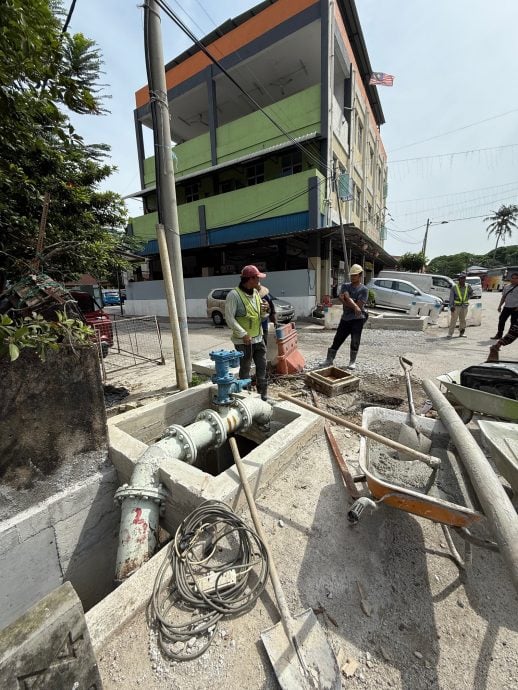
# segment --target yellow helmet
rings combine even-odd
[[[353,264],[350,268],[350,272],[349,270],[350,275],[357,275],[363,273],[363,267],[358,264]]]

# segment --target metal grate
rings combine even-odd
[[[156,315],[130,318],[117,318],[110,322],[113,333],[112,343],[108,349],[106,357],[102,356],[103,352],[102,348],[107,346],[101,341],[106,334],[106,325],[101,333],[96,329],[97,338],[104,381],[115,372],[145,363],[165,364],[160,327]]]

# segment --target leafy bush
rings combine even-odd
[[[375,291],[374,291],[370,289],[368,291],[368,299],[367,306],[375,307],[376,303],[376,298]]]
[[[17,360],[22,349],[32,349],[36,351],[40,359],[44,361],[49,350],[59,350],[60,346],[67,345],[73,347],[77,345],[91,345],[94,332],[91,328],[78,319],[69,318],[64,312],[56,311],[57,321],[50,322],[44,319],[41,315],[33,313],[31,317],[26,317],[20,321],[15,321],[5,314],[0,315],[0,357],[8,356],[11,361]]]

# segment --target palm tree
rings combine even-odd
[[[493,234],[496,238],[495,252],[494,256],[496,259],[496,251],[501,240],[504,244],[506,239],[512,236],[513,229],[518,228],[518,205],[512,204],[508,205],[503,205],[495,212],[492,215],[485,218],[483,222],[490,222],[486,229],[489,236]]]

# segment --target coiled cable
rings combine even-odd
[[[168,548],[168,553],[157,574],[150,603],[152,616],[158,628],[158,643],[163,654],[169,658],[177,661],[194,659],[202,655],[211,644],[217,631],[218,622],[225,616],[241,614],[251,609],[264,589],[269,575],[268,555],[264,544],[254,530],[250,528],[224,503],[212,500],[204,503],[188,515],[182,522]],[[211,581],[207,585],[207,575]]]

